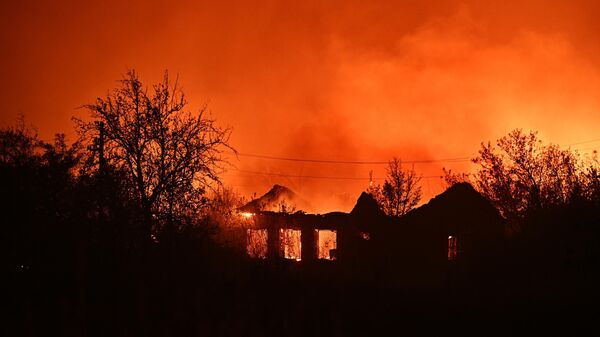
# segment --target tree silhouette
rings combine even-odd
[[[580,176],[581,181],[583,186],[582,191],[583,197],[591,201],[596,205],[600,205],[600,162],[598,156],[598,152],[594,151],[591,156],[587,157],[584,161],[582,165]]]
[[[243,232],[248,228],[252,228],[254,219],[242,217],[237,210],[246,203],[245,199],[230,187],[223,186],[219,186],[211,191],[207,208],[205,212],[206,218],[206,223],[211,231],[215,234],[213,237],[216,242],[221,245],[229,248],[244,247],[241,243],[244,239]]]
[[[421,193],[420,178],[416,173],[413,168],[407,170],[403,169],[401,160],[397,158],[393,158],[388,164],[387,171],[387,176],[383,185],[373,185],[368,188],[367,192],[371,194],[378,203],[384,212],[390,216],[399,217],[407,213],[417,205],[421,198]]]
[[[99,124],[103,129],[103,144],[101,144],[105,162],[116,170],[126,173],[129,188],[144,216],[143,228],[148,238],[166,225],[173,226],[196,220],[204,203],[204,194],[210,183],[219,182],[218,176],[224,162],[221,155],[223,150],[227,148],[231,129],[218,127],[213,119],[207,116],[207,110],[204,106],[198,114],[192,114],[187,108],[187,101],[177,82],[172,82],[166,71],[162,80],[149,89],[143,86],[135,71],[131,70],[124,77],[117,88],[108,93],[106,97],[97,99],[95,103],[83,106],[91,112],[92,121],[76,120],[83,139],[92,144],[94,139],[99,136]]]
[[[478,156],[472,161],[480,166],[474,180],[479,190],[509,219],[521,217],[528,211],[566,203],[579,194],[583,185],[579,173],[579,163],[577,154],[569,150],[561,149],[556,145],[542,145],[535,132],[524,133],[521,129],[516,129],[497,141],[497,146],[482,143]]]
[[[26,126],[24,116],[20,115],[18,119],[16,127],[8,127],[0,130],[0,165],[7,166],[12,166],[16,167],[22,165],[34,164],[41,159],[37,154],[38,151],[43,144],[38,138],[36,132]]]
[[[458,183],[464,183],[462,182],[471,183],[470,174],[464,173],[458,173],[454,172],[450,169],[446,169],[445,167],[442,168],[443,174],[442,178],[446,186],[446,188],[450,187]]]

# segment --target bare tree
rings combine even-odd
[[[446,169],[444,166],[442,169],[444,175],[441,177],[444,181],[446,187],[450,187],[458,183],[470,183],[471,177],[470,179],[470,174],[466,173],[456,173],[451,171],[453,170],[449,169]]]
[[[26,125],[24,114],[19,116],[15,127],[9,127],[0,129],[0,165],[21,165],[32,164],[36,161],[39,161],[39,152],[43,146],[43,142],[39,140],[36,130]]]
[[[144,216],[144,228],[149,237],[153,229],[157,231],[163,224],[171,224],[186,217],[190,219],[197,215],[203,203],[205,190],[213,182],[219,182],[218,175],[222,168],[223,160],[221,155],[224,148],[228,148],[229,128],[220,128],[207,114],[206,106],[194,115],[186,108],[188,103],[176,80],[172,83],[166,71],[162,80],[149,89],[143,86],[135,71],[131,70],[124,77],[117,88],[109,92],[106,97],[97,99],[95,103],[83,106],[91,112],[92,121],[76,120],[82,138],[90,143],[99,136],[99,124],[103,129],[103,158],[107,165],[126,173],[130,190]]]
[[[407,213],[415,207],[421,199],[422,193],[420,183],[421,177],[417,175],[413,168],[406,170],[402,168],[401,160],[397,158],[393,158],[388,164],[387,171],[387,177],[383,185],[373,185],[368,188],[367,192],[371,194],[378,203],[384,212],[390,216],[399,217]]]
[[[574,195],[580,193],[581,184],[578,154],[568,150],[561,149],[556,145],[543,146],[535,132],[525,133],[518,128],[497,141],[497,148],[489,143],[482,143],[479,155],[472,161],[480,167],[474,179],[479,191],[491,201],[501,212],[507,218],[520,218],[526,211],[569,202]]]
[[[295,203],[291,202],[286,199],[281,199],[277,205],[277,211],[281,213],[288,214],[292,214],[296,212],[297,211],[297,207]]]
[[[206,218],[206,222],[213,232],[215,241],[220,245],[235,249],[241,249],[246,248],[244,244],[244,231],[255,228],[255,222],[254,215],[250,213],[241,214],[238,209],[246,203],[246,199],[230,187],[222,185],[209,192],[209,197],[208,206],[205,211]]]
[[[598,156],[598,152],[594,151],[591,156],[588,157],[583,161],[580,175],[582,182],[583,187],[582,189],[582,193],[585,198],[594,202],[597,204],[600,204],[600,162]]]

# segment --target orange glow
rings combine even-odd
[[[234,127],[230,144],[240,152],[313,159],[384,161],[396,156],[405,159],[429,159],[473,156],[481,141],[494,140],[517,127],[538,130],[544,140],[564,144],[597,138],[600,133],[600,26],[596,17],[600,10],[600,1],[555,1],[445,0],[433,1],[260,1],[183,1],[176,4],[155,0],[125,2],[114,0],[96,1],[26,1],[3,1],[0,5],[2,83],[0,93],[0,125],[11,125],[20,111],[38,128],[40,136],[49,141],[55,132],[65,132],[70,140],[75,140],[71,116],[88,117],[79,107],[106,93],[129,67],[134,67],[148,86],[161,78],[164,68],[178,76],[194,113],[205,103],[218,123]],[[369,186],[369,173],[372,169],[375,185],[386,174],[383,165],[345,165],[285,162],[229,155],[228,160],[239,170],[230,170],[221,178],[247,196],[263,193],[275,184],[284,184],[315,205],[311,212],[350,211],[360,192]],[[471,162],[417,164],[414,169],[425,176],[440,176],[444,166],[456,172],[473,170]],[[444,184],[436,178],[422,180],[424,200],[442,191]],[[308,179],[251,173],[247,171],[294,175],[357,177],[363,180]],[[590,144],[577,147],[585,149],[598,144]]]
[[[264,259],[267,258],[268,250],[268,231],[265,229],[247,229],[246,243],[247,245],[246,247],[248,255],[251,257]]]
[[[246,212],[242,212],[241,211],[240,216],[246,219],[250,219],[251,218],[255,215],[254,213]]]
[[[315,234],[317,238],[317,259],[336,260],[335,251],[337,248],[337,232],[333,230],[315,230]]]
[[[301,231],[292,229],[280,229],[280,238],[281,246],[284,258],[299,261],[301,261]]]

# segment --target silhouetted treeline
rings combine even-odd
[[[495,146],[490,143],[482,143],[478,156],[472,160],[478,167],[473,176],[473,183],[482,194],[496,206],[507,220],[518,226],[522,219],[532,213],[586,200],[597,204],[600,199],[600,164],[596,151],[587,156],[582,156],[576,151],[553,144],[544,145],[535,132],[526,133],[518,128],[497,140]],[[457,175],[448,177],[451,182]],[[468,175],[461,178],[469,180]]]
[[[250,260],[241,253],[223,248],[212,239],[221,217],[214,210],[177,226],[159,226],[148,239],[145,212],[131,188],[128,173],[109,163],[101,173],[95,161],[90,168],[86,161],[98,151],[77,144],[69,146],[61,135],[52,144],[39,140],[34,132],[21,123],[17,127],[0,130],[0,200],[3,229],[2,261],[8,283],[6,307],[10,310],[9,335],[40,336],[339,336],[357,335],[363,336],[443,333],[453,335],[469,332],[488,335],[553,332],[559,327],[574,335],[595,322],[593,307],[597,305],[600,258],[600,212],[598,194],[583,194],[560,203],[530,209],[519,216],[519,231],[510,233],[500,254],[482,270],[469,269],[458,262],[452,265],[444,279],[422,285],[403,283],[402,276],[390,283],[378,268],[382,265],[395,266],[394,260],[372,262],[365,257],[356,261],[316,262],[310,265],[284,261]]]

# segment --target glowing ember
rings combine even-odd
[[[263,259],[267,258],[268,248],[267,240],[268,238],[268,233],[266,229],[248,229],[246,239],[246,246],[247,252],[250,257],[259,258]]]
[[[246,212],[242,212],[241,211],[240,216],[247,219],[251,218],[255,215],[254,213]]]
[[[458,244],[456,236],[448,236],[448,250],[447,255],[448,261],[455,261],[458,253],[458,249],[457,244]]]
[[[280,229],[280,236],[281,246],[283,253],[283,258],[299,261],[301,260],[301,231],[292,229]]]
[[[337,240],[336,242],[337,235],[336,231],[332,230],[315,230],[315,234],[317,238],[317,255],[318,259],[335,260],[335,253],[334,253],[337,248]]]

